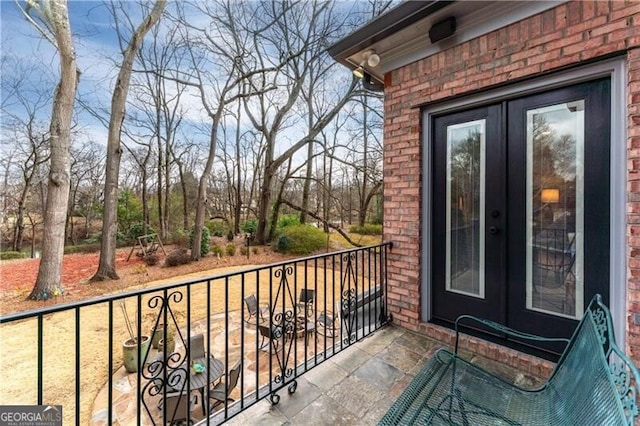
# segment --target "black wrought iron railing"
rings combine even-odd
[[[129,423],[159,425],[184,420],[206,424],[220,424],[265,397],[276,405],[280,399],[279,392],[285,388],[291,393],[296,391],[298,377],[387,323],[387,254],[391,244],[384,244],[309,257],[108,296],[0,317],[1,359],[4,385],[0,385],[0,405],[62,405],[65,424],[100,424]]]

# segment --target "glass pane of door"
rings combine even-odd
[[[481,119],[447,126],[446,179],[446,249],[445,282],[447,291],[483,298],[485,294],[485,270],[484,241],[485,209],[486,124],[485,119]]]
[[[540,108],[527,110],[526,117],[527,183],[526,212],[526,300],[528,309],[570,318],[578,318],[583,312],[584,278],[583,274],[584,242],[584,99]]]

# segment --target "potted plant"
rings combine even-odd
[[[170,349],[170,352],[173,352],[173,348],[171,345],[174,343],[173,332],[169,325],[167,325],[167,339],[163,339],[164,337],[164,331],[165,327],[163,322],[159,322],[155,330],[153,331],[151,344],[155,349],[162,350],[163,348],[163,340],[167,340],[167,349]]]
[[[132,373],[138,371],[138,358],[144,360],[147,356],[151,341],[150,337],[146,335],[140,335],[140,342],[138,342],[138,333],[136,327],[129,317],[125,301],[121,300],[120,306],[122,311],[129,336],[129,338],[123,342],[123,362],[127,372]]]

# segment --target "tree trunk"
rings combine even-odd
[[[182,199],[183,221],[183,229],[186,230],[188,229],[188,207],[187,188],[184,175],[182,164],[178,161],[176,161],[178,167],[180,183],[182,190]]]
[[[309,141],[308,145],[307,154],[306,177],[304,182],[301,207],[302,207],[300,214],[300,223],[302,224],[306,223],[306,215],[309,210],[309,203],[311,184],[311,180],[313,173],[313,141]],[[313,127],[313,106],[312,97],[307,98],[308,120],[308,126],[310,132]]]
[[[368,104],[368,98],[366,92],[363,95],[363,141],[364,145],[363,154],[362,187],[360,190],[359,199],[360,206],[358,214],[358,226],[364,226],[366,219],[368,203],[367,200],[367,191],[368,169],[368,135],[367,128],[368,124],[367,120]]]
[[[167,142],[165,152],[165,159],[164,170],[165,174],[164,185],[164,205],[163,216],[160,220],[162,223],[160,234],[162,240],[165,240],[169,232],[170,198],[170,191],[171,187],[170,182],[171,164],[169,152],[170,150],[170,141],[172,138],[168,131],[167,138]],[[159,187],[158,191],[162,191],[163,189]]]
[[[276,198],[273,203],[270,220],[269,222],[270,224],[268,236],[268,241],[272,241],[275,236],[277,229],[277,224],[279,215],[280,207],[282,203],[284,190],[288,180],[291,172],[292,161],[290,158],[289,160],[286,173],[278,191]]]
[[[205,167],[199,183],[194,231],[192,244],[191,259],[197,262],[201,257],[201,241],[204,224],[207,193],[207,189],[212,168],[215,157],[217,138],[217,132],[219,121],[223,111],[222,104],[218,108],[217,114],[214,116],[211,129],[209,153]]]
[[[116,269],[115,257],[116,253],[118,184],[120,163],[122,152],[120,145],[120,138],[122,126],[125,116],[125,105],[129,88],[134,59],[146,33],[160,18],[167,0],[156,0],[153,9],[133,34],[124,56],[112,98],[107,147],[105,186],[104,197],[105,195],[101,248],[98,269],[90,281],[99,281],[113,279],[119,279]]]
[[[236,159],[236,174],[235,203],[234,215],[233,230],[236,235],[240,233],[240,219],[242,203],[241,188],[242,184],[241,173],[241,167],[240,144],[241,139],[240,126],[237,126],[236,133],[235,149]],[[238,102],[237,118],[239,123],[241,121],[241,102]]]
[[[149,234],[148,225],[150,220],[149,218],[150,216],[148,199],[147,186],[148,175],[147,168],[147,162],[150,156],[151,149],[148,154],[143,163],[141,181],[142,179],[142,192],[141,194],[143,211],[142,224],[142,235],[146,235]]]
[[[163,239],[165,235],[164,230],[164,214],[163,210],[164,206],[163,201],[163,168],[164,164],[163,157],[163,150],[160,126],[161,128],[161,117],[159,105],[160,105],[159,94],[160,90],[159,85],[157,82],[156,87],[156,139],[158,152],[157,169],[157,178],[158,182],[157,186],[158,216],[159,226],[158,233]]]
[[[307,158],[307,162],[306,175],[303,188],[302,203],[302,210],[300,213],[300,223],[302,224],[306,223],[306,219],[307,211],[312,210],[309,208],[310,196],[311,184],[313,173],[313,163],[312,159],[313,155],[313,144],[314,143],[310,142],[308,147]]]
[[[14,234],[12,248],[13,251],[22,251],[22,247],[24,236],[24,212],[25,210],[24,205],[24,201],[21,196],[21,198],[18,203],[18,207],[16,215],[16,221],[14,229]]]
[[[265,244],[267,242],[268,238],[267,220],[269,207],[271,199],[271,190],[274,172],[270,166],[265,167],[262,184],[262,188],[259,195],[258,222],[258,227],[256,233],[256,242],[261,245]]]
[[[56,293],[61,284],[62,263],[64,251],[65,229],[70,186],[70,135],[73,109],[79,76],[70,28],[66,1],[51,1],[49,6],[53,12],[49,23],[53,29],[60,57],[61,73],[55,96],[50,123],[51,151],[46,207],[44,217],[43,250],[35,285],[27,299],[46,300]]]

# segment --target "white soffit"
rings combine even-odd
[[[374,78],[380,81],[384,81],[384,74],[388,72],[493,31],[524,19],[567,2],[566,0],[548,1],[544,0],[532,1],[482,1],[463,0],[454,3],[399,31],[370,46],[365,50],[374,49],[381,58],[381,64],[375,68],[365,67]],[[434,44],[430,42],[428,32],[432,25],[450,17],[456,17],[456,30],[454,35]],[[363,61],[362,50],[346,59],[356,66]]]

